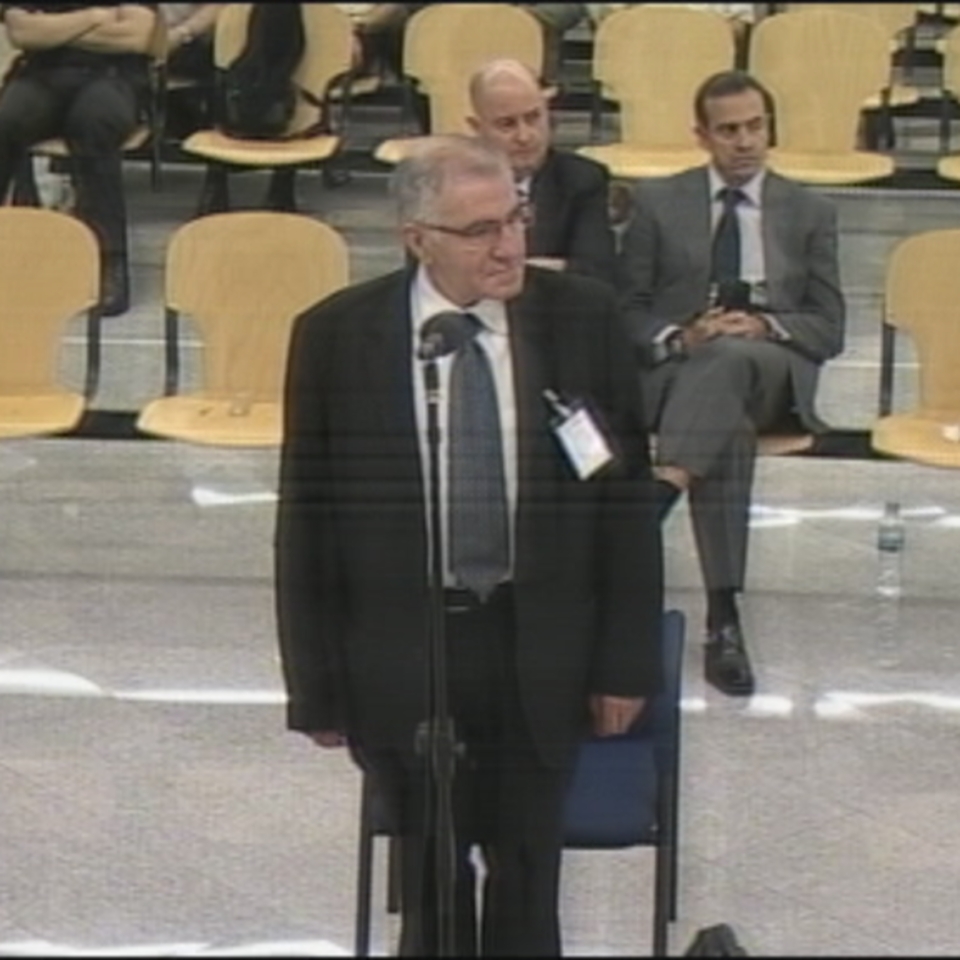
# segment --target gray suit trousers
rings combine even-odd
[[[684,359],[673,359],[641,374],[651,431],[657,434],[656,463],[684,468],[693,478],[689,493],[690,511],[705,588],[743,590],[746,569],[749,514],[758,435],[783,422],[794,408],[787,347],[773,342],[721,337],[692,349]]]

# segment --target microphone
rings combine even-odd
[[[434,361],[457,350],[474,336],[474,331],[466,317],[460,312],[446,311],[433,315],[421,327],[421,340],[418,350],[418,359],[425,361]]]
[[[752,287],[749,282],[742,280],[733,280],[731,281],[723,281],[718,284],[715,299],[715,306],[727,311],[739,311],[748,312],[754,309],[752,302]]]

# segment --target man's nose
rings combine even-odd
[[[525,229],[523,223],[516,222],[502,225],[498,239],[493,249],[493,253],[498,259],[505,260],[523,259],[525,257],[526,243]]]
[[[525,145],[531,142],[533,138],[533,129],[530,125],[524,124],[520,124],[516,129],[516,141]]]

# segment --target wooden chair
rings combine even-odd
[[[957,307],[960,300],[960,228],[927,231],[906,238],[893,249],[886,268],[882,342],[879,414],[870,431],[873,449],[888,455],[938,467],[960,468],[960,442],[951,438],[960,420],[960,323]],[[917,399],[913,409],[892,413],[897,331],[909,334],[917,353],[919,376]]]
[[[6,28],[0,29],[0,83],[4,80],[7,71],[20,51],[11,44]]]
[[[165,276],[166,395],[147,403],[137,420],[140,431],[157,436],[223,446],[272,446],[280,443],[282,432],[282,388],[292,322],[299,313],[348,283],[348,254],[345,240],[328,225],[307,216],[269,211],[218,213],[189,222],[174,233],[167,250]],[[200,388],[179,394],[179,317],[188,316],[198,328],[203,347],[202,374]]]
[[[331,114],[328,94],[333,85],[350,72],[352,55],[353,31],[350,18],[333,4],[306,3],[301,5],[305,36],[305,53],[292,79],[313,99],[323,104],[320,108],[304,99],[298,105],[285,139],[267,140],[243,139],[229,136],[217,129],[208,129],[194,132],[181,144],[184,151],[204,158],[212,163],[262,169],[282,167],[294,168],[331,159],[342,139],[332,131]],[[239,56],[245,44],[247,24],[253,4],[245,3],[226,4],[217,19],[214,36],[214,62],[217,70],[223,70]],[[324,132],[311,133],[319,124]]]
[[[88,403],[96,393],[100,361],[100,259],[97,238],[87,226],[71,216],[51,210],[0,206],[0,438],[56,434],[76,428]],[[62,341],[69,320],[85,311],[87,318],[87,351],[86,376],[83,394],[62,384],[58,371]]]
[[[585,146],[577,152],[604,164],[615,177],[633,178],[669,175],[706,162],[709,158],[695,140],[693,106],[695,92],[703,81],[716,72],[733,68],[735,60],[734,35],[727,20],[715,12],[677,7],[637,6],[615,11],[601,21],[596,33],[592,68],[598,105],[601,89],[620,106],[620,142]]]
[[[750,48],[750,72],[769,89],[775,102],[776,145],[770,150],[769,163],[772,169],[788,177],[814,184],[848,184],[866,182],[889,176],[894,170],[894,160],[886,154],[856,149],[864,101],[889,85],[890,61],[888,38],[879,25],[863,16],[833,10],[825,3],[823,9],[784,13],[762,19],[753,30]]]
[[[403,49],[403,69],[408,82],[415,81],[419,92],[429,98],[430,128],[433,134],[472,133],[466,121],[471,111],[468,91],[469,77],[490,60],[505,58],[516,59],[527,65],[540,77],[543,69],[543,29],[532,13],[520,7],[497,3],[444,3],[429,5],[417,11],[406,24]],[[374,157],[383,163],[395,164],[415,148],[422,138],[415,136],[388,139],[374,150]]]
[[[919,3],[836,3],[830,2],[830,10],[852,13],[870,18],[887,33],[891,56],[903,49],[916,22]],[[886,93],[879,91],[871,95],[864,103],[864,109],[892,108],[913,105],[920,100],[920,92],[916,87],[904,84],[894,83],[892,77]],[[787,12],[817,9],[823,9],[823,3],[788,3],[786,7]],[[893,66],[891,57],[891,74]]]

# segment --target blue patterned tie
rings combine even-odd
[[[724,206],[714,234],[712,260],[711,280],[718,284],[733,282],[741,278],[741,240],[739,219],[736,208],[745,198],[744,192],[736,188],[725,187],[719,191],[719,196]]]
[[[509,572],[509,550],[506,488],[497,393],[488,357],[476,339],[482,325],[478,317],[464,313],[463,322],[470,325],[470,336],[455,353],[450,376],[448,467],[448,515],[450,566],[459,584],[485,599]]]

